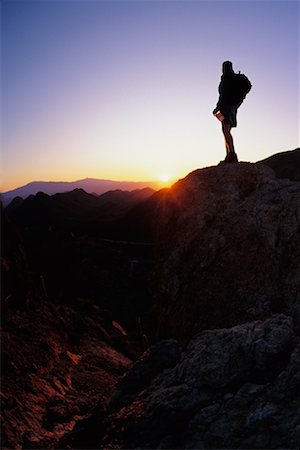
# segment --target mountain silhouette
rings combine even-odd
[[[50,195],[40,192],[23,200],[17,196],[6,208],[7,214],[17,223],[21,225],[54,225],[86,223],[95,224],[115,220],[125,214],[132,208],[139,203],[152,196],[155,191],[150,188],[146,188],[129,191],[120,191],[122,190],[109,191],[99,196],[88,193],[82,189],[77,188],[72,191]]]
[[[300,252],[299,214],[300,210],[300,183],[292,180],[276,178],[273,170],[264,164],[240,163],[236,165],[226,164],[195,170],[172,186],[168,194],[158,207],[156,220],[157,226],[156,238],[157,258],[155,268],[157,295],[158,334],[160,338],[179,337],[185,341],[201,330],[231,326],[253,319],[261,319],[272,312],[282,311],[290,313],[300,288],[299,260]]]
[[[31,195],[35,195],[39,192],[43,192],[50,195],[72,191],[77,188],[85,190],[86,192],[100,195],[106,192],[119,190],[128,191],[149,187],[155,190],[158,190],[158,183],[152,182],[137,182],[117,181],[101,179],[85,178],[85,179],[69,182],[58,182],[34,181],[15,189],[2,193],[1,196],[4,208],[16,197],[20,197],[24,199]],[[272,168],[278,178],[288,178],[294,180],[300,180],[300,148],[294,150],[276,154],[261,161],[260,162]]]
[[[130,191],[126,191],[118,189],[106,192],[99,196],[93,193],[89,193],[80,187],[71,191],[50,195],[43,193],[32,194],[24,200],[19,197],[5,208],[7,212],[15,222],[24,225],[31,225],[38,224],[62,226],[85,229],[108,238],[128,239],[138,241],[152,241],[155,224],[155,211],[158,205],[167,195],[169,188],[165,188],[155,191],[150,188],[137,189]],[[300,177],[300,167],[298,163],[300,156],[300,149],[279,153],[259,162],[272,168],[275,172],[275,177],[296,180]],[[94,179],[86,179],[85,181],[93,183]],[[96,186],[89,184],[91,190]]]
[[[117,181],[111,180],[88,178],[71,182],[37,181],[31,182],[25,185],[9,191],[1,193],[2,199],[4,206],[7,206],[14,197],[18,196],[24,199],[33,194],[34,195],[39,192],[43,192],[49,195],[71,191],[77,188],[84,189],[86,192],[100,195],[108,191],[115,190],[122,190],[129,191],[149,187],[154,189],[158,189],[158,183],[152,182]]]
[[[255,163],[222,164],[193,171],[166,191],[154,211],[156,224],[154,238],[156,255],[152,280],[154,294],[157,342],[144,353],[114,387],[109,400],[108,414],[104,421],[101,444],[105,448],[222,449],[296,448],[300,440],[300,431],[294,424],[299,423],[300,299],[300,183],[292,179],[296,176],[292,166],[297,152],[272,158],[278,168],[277,175],[267,164]],[[280,166],[288,169],[280,172]]]
[[[299,420],[300,252],[300,184],[297,180],[297,150],[267,157],[266,162],[226,164],[195,170],[169,188],[158,190],[110,191],[98,196],[79,188],[51,195],[39,192],[24,199],[17,197],[2,211],[4,240],[1,262],[3,286],[2,317],[2,440],[4,448],[255,448],[297,448],[300,438]]]

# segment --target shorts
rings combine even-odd
[[[221,111],[224,116],[223,124],[228,124],[232,127],[236,127],[237,125],[237,109],[239,109],[235,106],[224,106]]]

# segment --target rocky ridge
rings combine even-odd
[[[233,325],[255,319],[263,319],[272,313],[281,312],[289,313],[297,309],[300,281],[300,183],[290,180],[276,179],[272,170],[262,164],[238,163],[206,168],[194,171],[174,185],[159,206],[157,232],[157,261],[155,272],[156,307],[158,320],[158,334],[161,338],[172,337],[188,340],[199,330]]]
[[[119,382],[112,392],[102,440],[106,448],[195,448],[199,449],[232,448],[298,448],[300,443],[300,404],[299,399],[300,363],[299,313],[300,307],[300,182],[276,178],[272,169],[261,164],[239,163],[197,170],[178,182],[161,198],[156,217],[156,260],[154,283],[156,298],[157,336],[164,339],[142,356]]]
[[[158,342],[152,346],[133,364],[131,359],[136,359],[129,336],[95,301],[84,299],[73,300],[70,304],[49,301],[43,280],[34,280],[28,270],[25,253],[12,232],[2,255],[2,268],[6,281],[2,304],[6,319],[2,330],[4,346],[3,361],[2,419],[4,448],[226,448],[299,448],[300,438],[299,384],[300,374],[300,183],[289,179],[278,179],[270,168],[261,164],[239,163],[196,170],[170,188],[147,200],[155,226],[156,242],[156,262],[152,286],[155,297],[156,334]]]

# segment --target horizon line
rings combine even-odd
[[[30,181],[24,184],[16,185],[16,187],[10,188],[6,190],[0,189],[0,194],[4,194],[8,193],[17,189],[23,188],[30,185],[40,183],[61,183],[70,184],[89,180],[92,181],[119,183],[148,184],[152,184],[156,185],[165,184],[160,180],[128,180],[124,179],[118,180],[107,178],[98,178],[87,177],[83,178],[69,180],[36,180]],[[176,177],[171,179],[176,181]]]

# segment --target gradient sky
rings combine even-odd
[[[2,191],[8,190],[34,180],[72,180],[89,177],[123,180],[154,180],[169,176],[176,179],[197,168],[217,164],[226,155],[219,122],[211,115],[218,98],[217,89],[220,79],[222,61],[233,60],[234,70],[246,73],[254,86],[238,113],[238,128],[233,130],[237,153],[241,161],[257,161],[278,152],[299,147],[299,1],[143,1],[1,0],[2,40]]]

